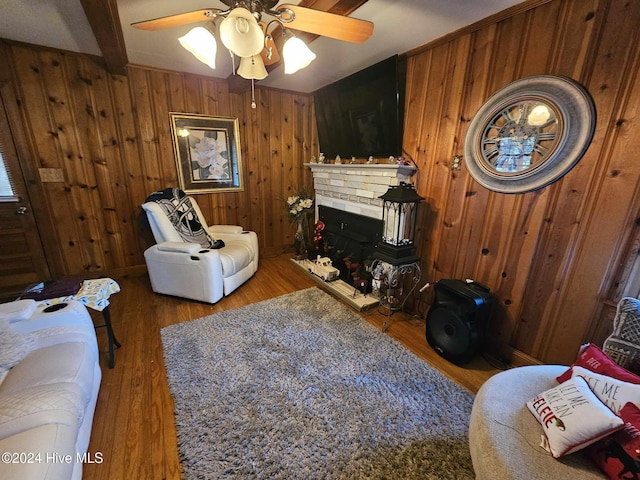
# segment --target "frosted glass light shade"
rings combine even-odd
[[[284,61],[285,74],[292,74],[309,65],[317,56],[308,48],[304,42],[295,36],[292,36],[286,40],[282,49],[282,54]]]
[[[239,57],[248,57],[259,54],[264,47],[264,33],[253,15],[245,8],[241,7],[237,7],[221,22],[219,31],[221,40],[224,46]]]
[[[217,43],[214,36],[209,30],[204,27],[195,27],[186,34],[178,39],[180,43],[185,49],[191,53],[200,61],[204,63],[214,70],[215,68],[215,59],[217,48]]]
[[[260,80],[266,78],[268,74],[263,61],[260,55],[254,55],[250,57],[242,57],[237,72],[240,76],[246,79],[251,79]]]

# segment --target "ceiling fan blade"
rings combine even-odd
[[[367,40],[373,32],[374,26],[372,22],[367,21],[295,5],[285,4],[276,6],[275,11],[279,13],[279,18],[285,27],[335,39],[356,43],[361,43]]]
[[[211,20],[219,13],[223,11],[219,9],[202,9],[189,12],[133,23],[131,24],[134,28],[151,31],[165,29],[208,20]]]

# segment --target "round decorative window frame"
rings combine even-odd
[[[471,176],[481,185],[491,190],[502,193],[524,193],[541,189],[560,179],[573,168],[586,152],[594,133],[596,120],[595,106],[591,97],[584,87],[570,78],[550,75],[538,75],[517,80],[497,91],[481,106],[471,122],[466,134],[464,148],[464,160]],[[560,133],[555,144],[539,164],[519,172],[502,173],[488,166],[482,155],[483,135],[489,123],[502,111],[510,106],[514,106],[533,99],[537,99],[551,105],[559,117]]]

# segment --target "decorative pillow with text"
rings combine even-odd
[[[623,427],[624,421],[616,415],[592,392],[584,378],[578,376],[572,378],[561,384],[538,395],[526,403],[532,413],[542,426],[550,452],[555,459],[579,450]]]
[[[615,414],[619,414],[620,410],[629,402],[640,406],[640,385],[633,384],[615,379],[615,378],[589,371],[583,367],[575,366],[571,377],[580,376],[584,378],[595,395],[612,410]]]
[[[590,371],[618,379],[627,382],[635,384],[640,384],[640,377],[622,367],[617,364],[610,358],[599,348],[593,344],[585,345],[575,362],[561,375],[556,379],[560,384],[571,378],[572,372],[572,367],[577,366],[581,366]]]

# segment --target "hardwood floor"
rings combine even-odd
[[[123,346],[116,350],[115,368],[109,369],[107,365],[107,342],[105,329],[98,329],[103,377],[94,419],[89,451],[94,458],[100,452],[103,462],[84,465],[84,478],[89,480],[140,479],[180,479],[173,409],[173,403],[166,379],[160,335],[160,329],[168,325],[243,306],[304,288],[317,286],[315,282],[291,265],[287,255],[278,257],[263,259],[255,276],[232,294],[213,305],[153,294],[147,276],[118,279],[122,291],[111,298],[111,314],[115,335]],[[424,321],[401,313],[395,313],[389,320],[390,325],[386,333],[453,380],[475,393],[484,381],[499,371],[481,358],[477,358],[463,368],[454,365],[441,358],[426,343]],[[386,318],[374,309],[361,314],[365,319],[381,329]]]

